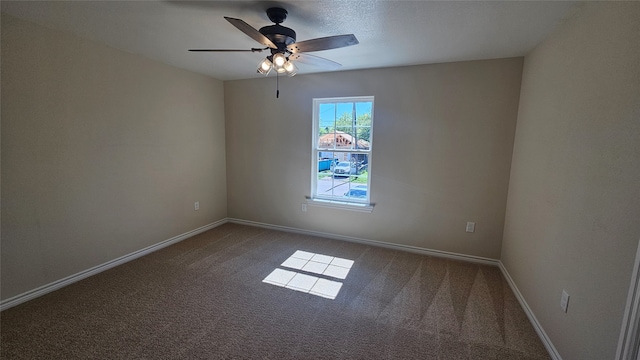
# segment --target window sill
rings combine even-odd
[[[346,210],[359,212],[372,213],[375,204],[365,204],[353,203],[321,199],[306,198],[306,203],[310,206],[314,206]]]

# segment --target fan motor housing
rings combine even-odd
[[[295,43],[296,39],[296,35],[295,31],[287,27],[278,24],[262,27],[258,31],[270,40],[280,48]]]

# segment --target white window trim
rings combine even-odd
[[[370,213],[373,211],[375,204],[370,203],[370,204],[363,203],[347,202],[314,198],[306,198],[306,205],[313,206],[329,208],[347,210],[361,212]]]
[[[371,130],[373,130],[374,116],[374,96],[354,96],[352,97],[322,98],[313,98],[313,120],[312,143],[311,192],[311,197],[307,197],[306,203],[311,206],[315,206],[347,210],[371,213],[374,206],[371,202],[371,172],[373,139],[373,131],[371,131],[369,140],[371,145],[369,149],[365,151],[359,150],[354,152],[367,154],[368,160],[367,199],[364,201],[345,201],[316,197],[318,168],[318,152],[323,150],[317,147],[319,132],[318,124],[320,119],[318,112],[321,103],[333,103],[372,102],[371,115]],[[355,151],[348,149],[341,149],[337,152],[347,152],[351,153]],[[335,149],[324,149],[328,152],[337,150]]]

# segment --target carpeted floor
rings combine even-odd
[[[233,224],[226,224],[202,234],[0,313],[1,358],[6,359],[407,359],[550,359],[547,353],[498,268],[344,242]]]

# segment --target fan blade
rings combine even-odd
[[[342,65],[338,63],[328,59],[308,54],[295,53],[295,54],[290,55],[289,59],[291,60],[298,61],[302,63],[329,69],[336,69],[342,66]]]
[[[273,42],[257,30],[242,20],[240,19],[225,17],[225,19],[237,28],[247,35],[261,44],[270,48],[276,49],[277,47]]]
[[[313,39],[297,42],[287,46],[287,48],[291,53],[308,52],[327,50],[355,45],[359,43],[356,37],[352,34],[347,34]]]
[[[198,52],[261,52],[266,49],[256,48],[252,48],[247,50],[243,49],[190,49],[187,51]]]

